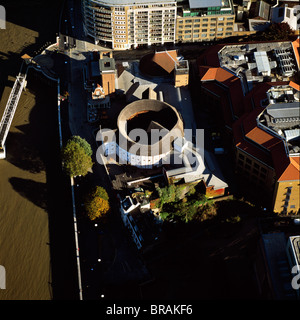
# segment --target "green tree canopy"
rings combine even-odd
[[[88,196],[91,198],[93,198],[98,197],[103,198],[103,199],[108,201],[109,199],[109,197],[107,192],[104,188],[100,186],[96,186],[89,194]]]
[[[94,220],[98,218],[103,218],[109,211],[110,210],[109,199],[108,195],[106,191],[103,187],[98,186],[92,190],[87,196],[86,198],[85,205],[86,212],[90,220]]]
[[[85,151],[88,156],[92,156],[92,149],[90,145],[86,140],[87,139],[82,138],[79,136],[72,136],[71,141],[73,141],[80,145]]]
[[[71,176],[78,176],[80,175],[85,176],[93,165],[91,157],[86,153],[83,147],[82,147],[76,142],[71,139],[70,139],[62,150],[62,155],[63,167],[67,174]]]

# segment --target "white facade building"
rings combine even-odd
[[[287,5],[279,7],[272,7],[271,12],[271,21],[273,22],[280,23],[284,22],[288,23],[293,30],[299,30],[300,26],[300,6],[298,1],[294,3],[296,4],[294,5]]]
[[[82,6],[84,21],[84,25],[85,33],[93,38],[96,43],[104,43],[109,45],[114,49],[126,49],[135,48],[140,45],[163,44],[166,42],[175,42],[175,27],[177,8],[176,1],[170,0],[125,0],[82,0]]]

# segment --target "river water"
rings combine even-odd
[[[48,85],[30,75],[27,88],[22,94],[6,143],[7,153],[7,159],[0,161],[0,265],[5,266],[6,276],[6,290],[0,289],[0,300],[47,300],[53,298],[50,247],[49,221],[47,206],[47,177],[45,167],[44,154],[41,152],[46,131],[50,124],[44,108],[55,108],[56,94],[56,88]],[[25,1],[19,6],[13,5],[18,1],[11,1],[5,6],[7,16],[6,29],[0,31],[0,117],[3,112],[14,81],[21,65],[20,56],[28,49],[30,54],[34,54],[34,50],[39,46],[39,40],[55,42],[55,34],[57,27],[57,16],[60,6],[49,6],[47,16],[44,23],[49,23],[53,18],[53,25],[48,24],[44,34],[39,33],[36,26],[42,23],[42,17],[32,19],[33,31],[30,26],[30,15],[24,27],[20,25],[25,18],[17,18],[22,16],[22,11],[41,14],[46,8],[41,5],[44,1]],[[46,27],[41,24],[41,29]]]

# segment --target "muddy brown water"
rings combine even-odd
[[[45,144],[43,140],[47,136],[48,142],[52,140],[47,135],[47,131],[55,119],[49,119],[45,110],[55,107],[56,96],[57,92],[55,87],[50,87],[32,75],[28,79],[28,86],[21,96],[6,143],[7,153],[7,158],[0,161],[0,265],[5,266],[6,276],[6,290],[0,289],[0,300],[48,300],[53,298],[51,255],[49,225],[49,211],[47,207],[47,201],[49,197],[47,190],[47,175],[45,163]],[[32,19],[32,24],[35,28],[30,28],[29,17],[22,17],[22,9],[34,15],[33,9],[40,13],[45,11],[45,6],[41,5],[43,1],[35,1],[23,2],[18,9],[15,5],[15,14],[12,15],[15,0],[3,5],[7,8],[7,15],[6,30],[0,30],[0,115],[1,118],[14,81],[21,65],[20,55],[25,53],[26,48],[30,48],[32,55],[40,40],[55,42],[55,32],[57,32],[57,15],[61,9],[59,4],[47,7],[48,13],[45,18],[39,16]],[[41,31],[44,27],[44,34],[39,33],[36,28],[43,19],[47,22],[53,20],[53,25],[47,24],[48,29],[41,23]],[[26,23],[22,27],[22,18]],[[53,141],[53,145],[54,145],[59,141]],[[66,273],[71,271],[66,269]],[[20,18],[18,23],[18,14]]]

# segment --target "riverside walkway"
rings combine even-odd
[[[21,70],[16,79],[5,108],[0,124],[0,159],[5,159],[6,155],[5,148],[5,143],[15,112],[16,111],[21,94],[26,84],[26,78],[27,72],[23,73],[22,72],[22,68],[21,66]]]

